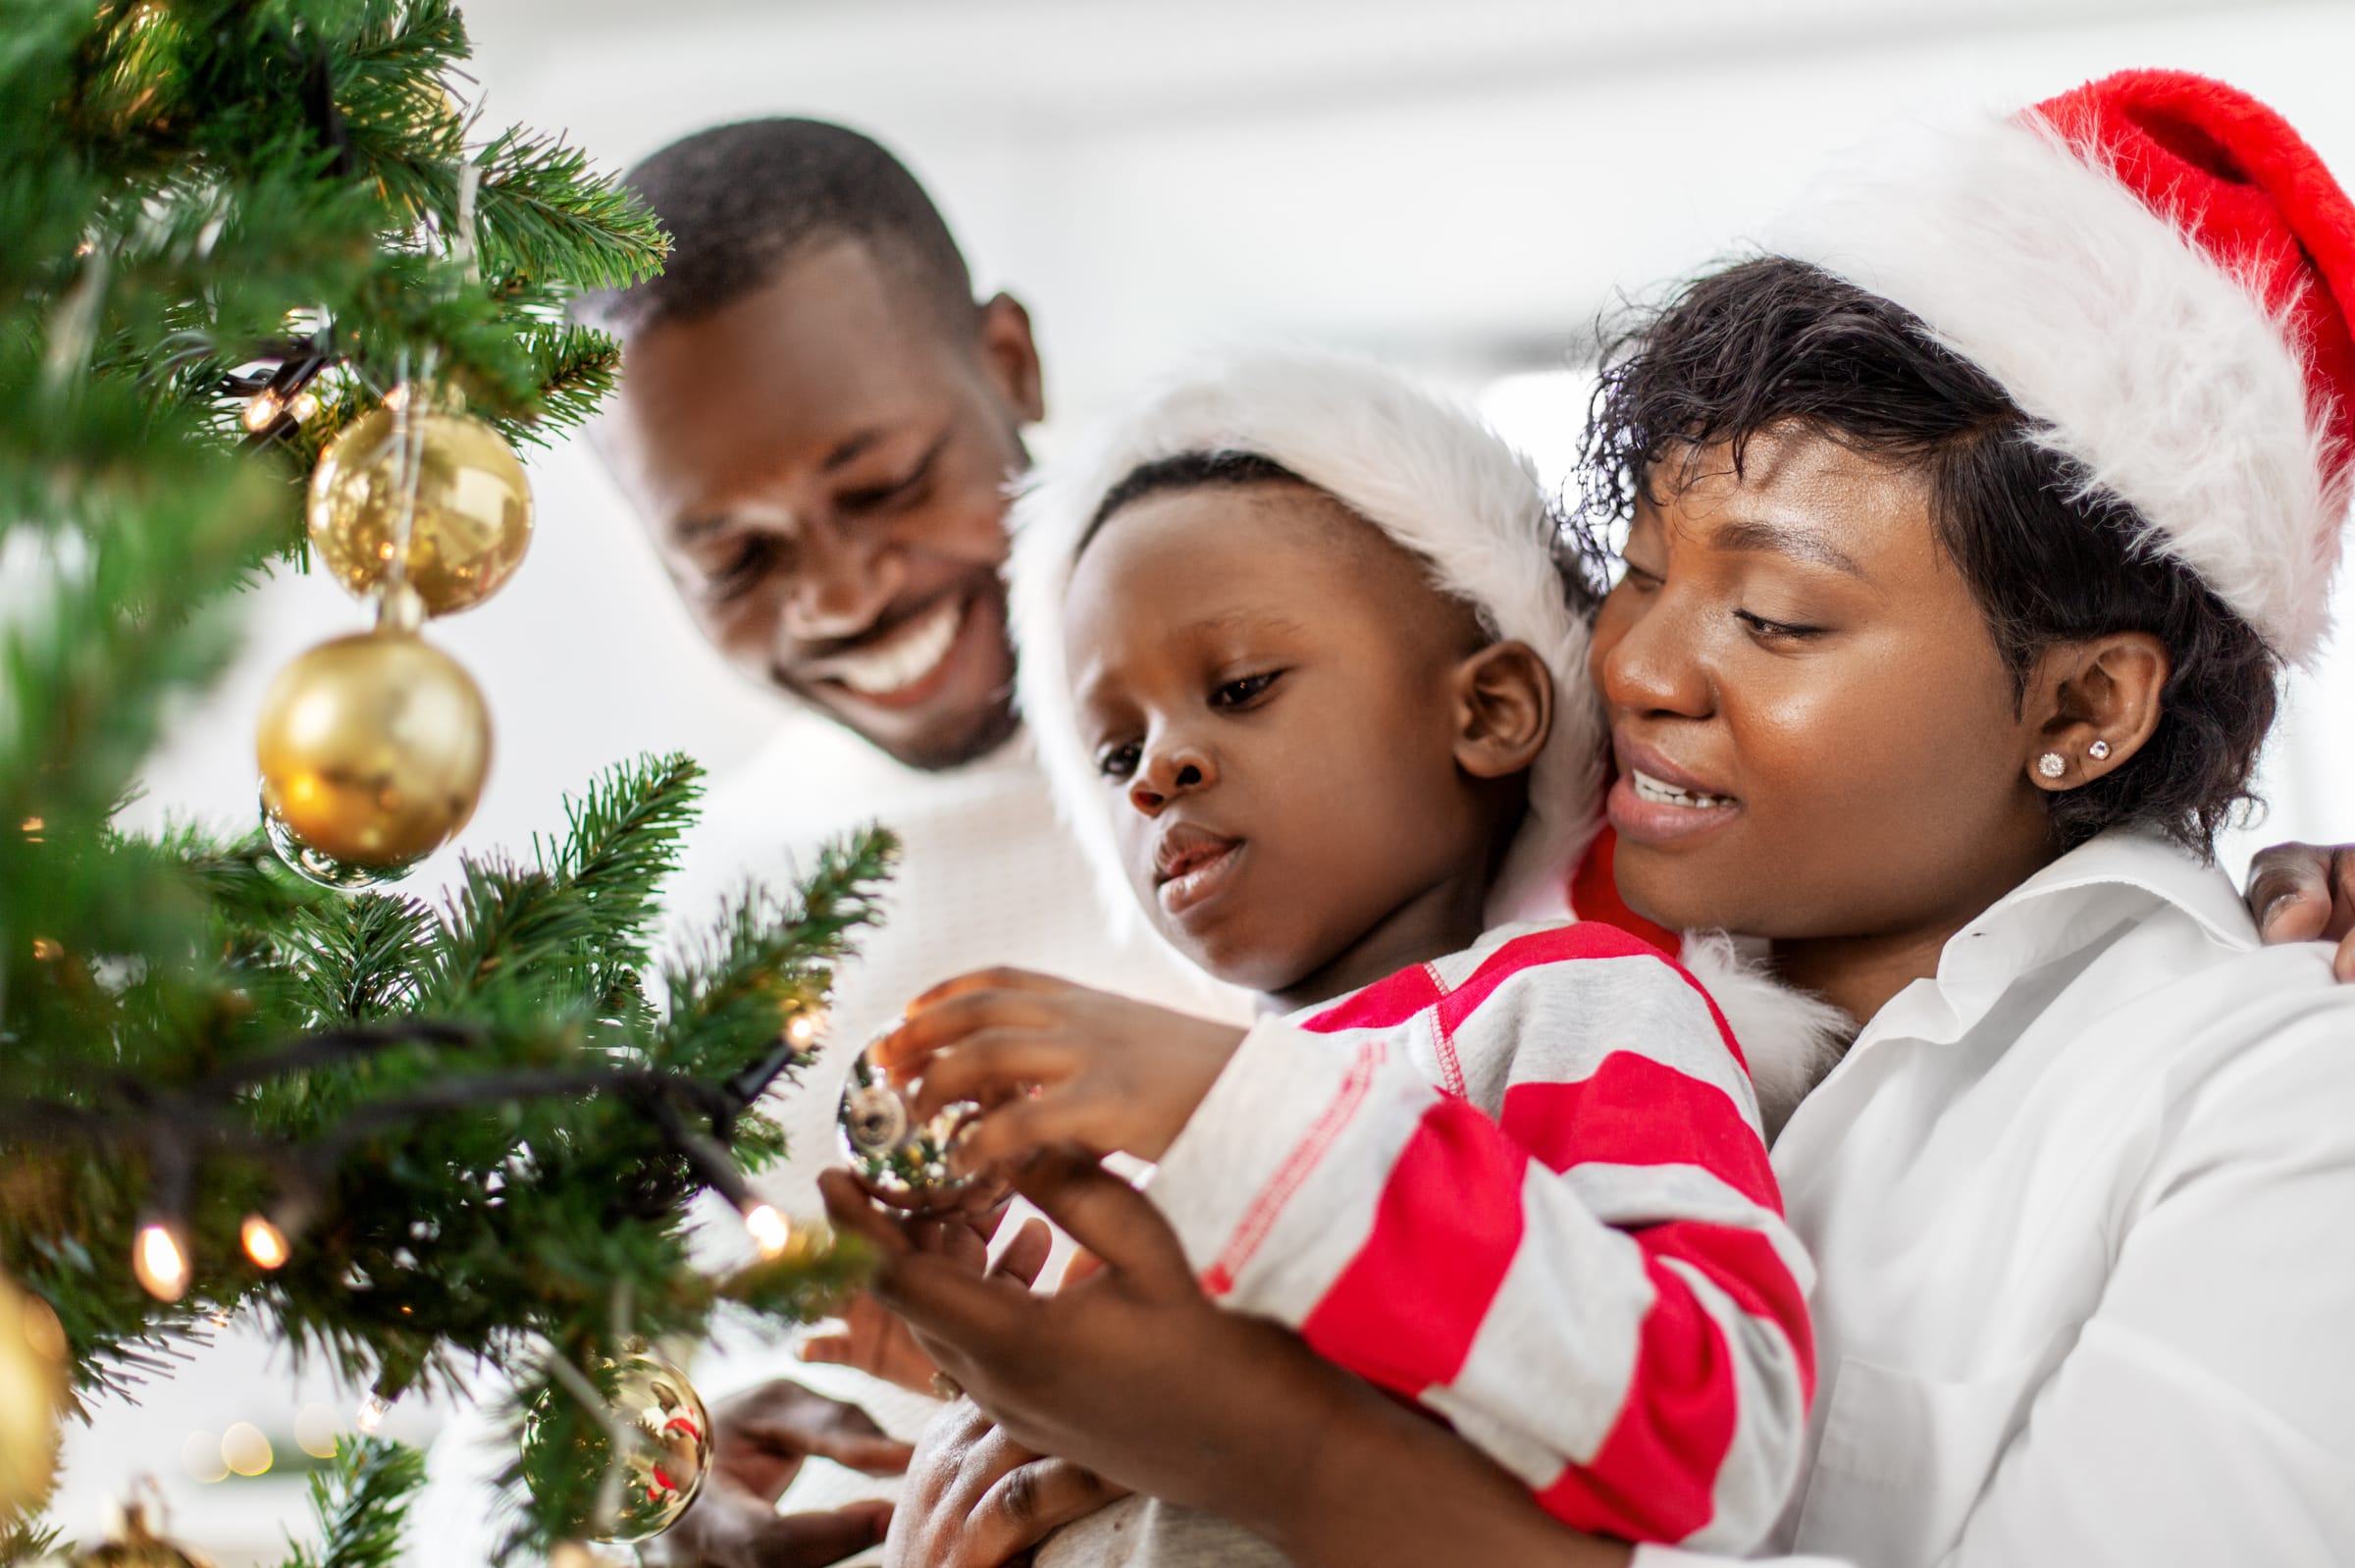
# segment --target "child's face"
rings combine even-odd
[[[1497,815],[1494,788],[1465,774],[1455,753],[1465,719],[1458,673],[1486,641],[1470,608],[1432,587],[1418,561],[1330,497],[1302,484],[1201,487],[1147,496],[1110,517],[1077,559],[1065,613],[1067,653],[1082,738],[1102,769],[1132,888],[1158,927],[1180,951],[1218,977],[1280,998],[1296,989],[1335,993],[1389,973],[1384,956],[1443,921],[1477,920]]]

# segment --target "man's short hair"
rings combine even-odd
[[[806,119],[772,118],[714,127],[670,143],[627,172],[622,182],[648,205],[673,239],[663,271],[628,288],[586,293],[575,305],[578,316],[620,333],[707,316],[765,284],[811,246],[839,237],[860,240],[936,312],[943,327],[964,328],[974,319],[969,272],[961,251],[924,188],[896,157],[866,136],[833,124]]]

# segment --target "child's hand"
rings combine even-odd
[[[978,1101],[985,1112],[961,1138],[951,1158],[956,1170],[970,1171],[1001,1165],[1033,1148],[1073,1142],[1099,1155],[1119,1150],[1156,1161],[1166,1152],[1243,1039],[1244,1030],[1027,971],[1000,967],[956,978],[915,1000],[904,1022],[874,1046],[876,1059],[900,1081],[920,1077],[915,1111],[925,1118],[960,1100]]]

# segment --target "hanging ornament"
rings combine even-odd
[[[418,594],[429,616],[454,613],[482,602],[502,587],[525,556],[532,534],[533,505],[525,471],[509,446],[491,426],[469,416],[423,407],[424,397],[411,394],[405,416],[389,406],[372,410],[335,438],[312,472],[307,512],[309,541],[326,567],[355,597],[372,600],[387,583],[398,552],[404,477],[403,438],[414,466],[415,494],[404,579]]]
[[[59,1420],[67,1394],[67,1346],[60,1322],[44,1298],[23,1291],[0,1276],[0,1519],[46,1496],[54,1470]]]
[[[121,1521],[104,1542],[80,1546],[64,1557],[68,1568],[215,1568],[211,1558],[155,1532],[146,1522],[147,1504],[135,1495],[121,1506]],[[153,1496],[161,1517],[161,1491],[151,1478],[141,1484]]]
[[[948,1166],[948,1154],[965,1124],[981,1109],[975,1101],[955,1102],[928,1119],[917,1119],[907,1087],[893,1082],[873,1055],[875,1045],[892,1026],[888,1025],[853,1061],[838,1113],[842,1151],[855,1175],[874,1197],[898,1207],[927,1214],[956,1207],[972,1183],[971,1177],[956,1176]]]
[[[307,651],[279,673],[264,701],[256,741],[264,812],[308,849],[338,865],[400,867],[438,848],[463,827],[475,809],[490,763],[491,736],[487,706],[472,678],[456,662],[407,632],[389,629],[338,638]]]
[[[649,1540],[669,1529],[695,1497],[710,1466],[712,1441],[706,1406],[685,1376],[663,1359],[642,1349],[596,1365],[590,1377],[605,1400],[602,1422],[577,1421],[571,1452],[558,1456],[546,1451],[553,1439],[550,1415],[557,1401],[575,1397],[561,1385],[543,1391],[527,1418],[522,1438],[527,1479],[552,1465],[602,1476],[618,1466],[618,1487],[609,1520],[593,1521],[581,1532],[593,1541],[629,1544]],[[613,1454],[607,1433],[618,1436],[622,1452]]]
[[[285,864],[314,884],[340,891],[351,892],[400,881],[417,864],[415,859],[375,865],[338,860],[311,847],[300,838],[287,821],[271,810],[266,787],[259,811],[267,842]]]

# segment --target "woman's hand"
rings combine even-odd
[[[2320,847],[2294,843],[2271,847],[2258,855],[2252,862],[2247,901],[2267,943],[2322,940],[2338,942],[2333,970],[2341,981],[2355,982],[2355,845]]]
[[[924,1118],[959,1100],[978,1101],[986,1111],[960,1139],[951,1161],[962,1172],[998,1167],[1032,1149],[1071,1142],[1099,1155],[1119,1151],[1157,1161],[1181,1130],[1244,1037],[1241,1029],[1023,970],[998,967],[960,976],[916,998],[900,1025],[876,1044],[875,1056],[897,1080],[920,1079],[915,1111]]]
[[[1067,1460],[1038,1455],[1016,1442],[969,1399],[959,1399],[942,1410],[921,1436],[886,1543],[885,1568],[993,1568],[1026,1559],[1029,1550],[1059,1527],[1092,1513],[1125,1492]]]
[[[1040,1154],[1015,1167],[1015,1185],[1100,1260],[1098,1269],[1049,1297],[918,1250],[844,1171],[819,1178],[835,1224],[867,1239],[880,1255],[874,1292],[909,1321],[929,1352],[1019,1446],[1060,1455],[1123,1487],[1227,1517],[1261,1535],[1304,1567],[1368,1568],[1477,1560],[1623,1568],[1629,1548],[1570,1532],[1540,1510],[1527,1489],[1452,1435],[1317,1357],[1283,1328],[1220,1310],[1196,1285],[1175,1235],[1148,1201],[1073,1150]]]

